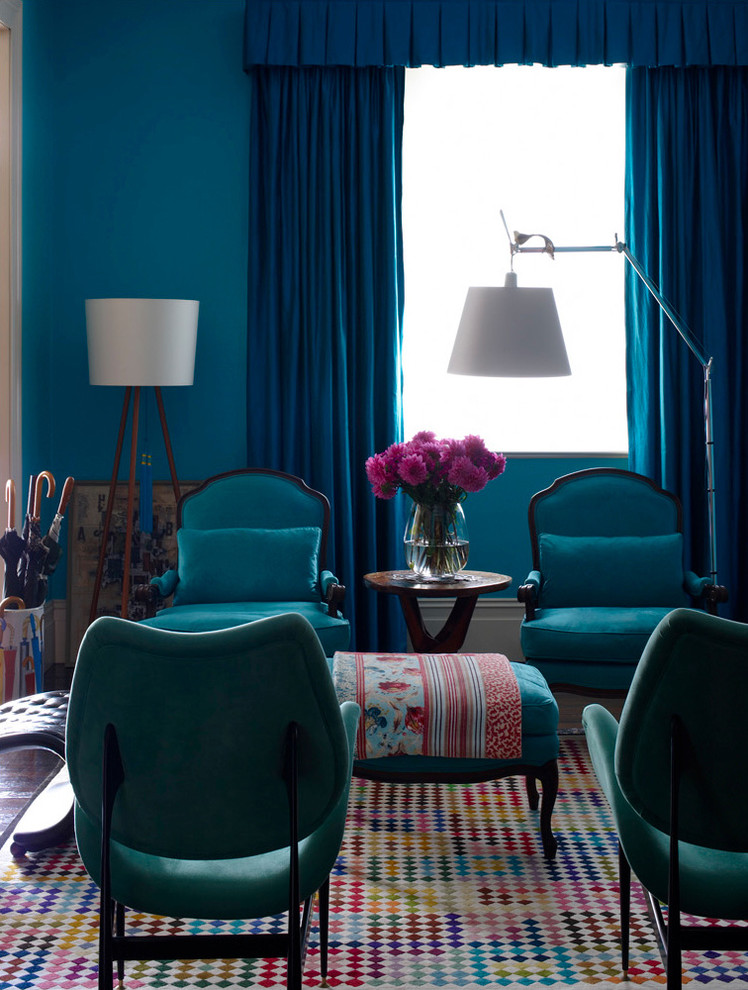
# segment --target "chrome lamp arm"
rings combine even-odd
[[[616,234],[614,245],[574,246],[557,246],[544,235],[528,235],[516,232],[511,236],[502,211],[501,217],[510,239],[510,248],[512,260],[515,254],[525,253],[548,254],[552,259],[556,253],[567,253],[616,252],[622,254],[654,298],[663,312],[702,367],[704,378],[704,409],[706,484],[709,542],[709,567],[712,584],[717,586],[717,564],[716,531],[714,445],[712,410],[712,370],[713,358],[707,355],[701,344],[683,320],[666,299],[624,242],[619,241]],[[544,247],[528,246],[526,240],[535,236],[543,237]]]

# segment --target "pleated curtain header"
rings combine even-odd
[[[633,66],[731,66],[748,64],[748,2],[744,0],[247,0],[245,16],[245,66],[379,66],[543,64],[548,66],[626,63]]]

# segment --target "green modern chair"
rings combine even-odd
[[[226,628],[272,615],[294,612],[304,615],[315,628],[327,656],[349,647],[350,625],[339,611],[346,590],[325,566],[330,513],[329,500],[299,478],[273,470],[252,468],[216,475],[182,497],[177,510],[178,565],[135,591],[137,597],[155,606],[173,594],[172,605],[143,620],[154,627],[189,632]]]
[[[667,990],[681,986],[681,953],[683,949],[748,949],[748,927],[681,924],[681,913],[708,919],[748,920],[748,790],[745,786],[748,746],[745,723],[748,688],[748,626],[694,610],[676,609],[663,619],[652,634],[638,666],[618,724],[600,704],[586,707],[582,717],[594,770],[610,804],[619,838],[622,967],[628,971],[628,955],[631,870],[642,884],[667,972]],[[667,903],[667,923],[663,918],[659,902]]]
[[[345,824],[358,706],[338,703],[320,642],[308,621],[292,613],[221,631],[191,634],[156,629],[112,617],[98,618],[88,629],[81,645],[69,699],[66,752],[75,799],[75,833],[82,862],[101,892],[99,959],[99,988],[112,988],[114,961],[122,981],[124,960],[287,957],[289,987],[299,988],[315,893],[319,891],[321,976],[326,973],[329,875],[338,855]],[[178,918],[255,919],[289,912],[285,934],[143,935],[125,931],[125,906],[139,912]]]
[[[648,638],[660,620],[675,607],[693,606],[715,611],[718,603],[727,600],[727,590],[684,568],[681,502],[644,476],[620,469],[595,468],[565,475],[531,498],[528,515],[534,567],[517,594],[527,610],[521,627],[521,645],[526,660],[541,671],[552,688],[598,694],[626,692]]]

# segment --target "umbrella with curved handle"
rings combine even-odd
[[[43,563],[43,574],[48,575],[54,572],[62,552],[59,541],[60,534],[63,517],[72,496],[75,482],[73,477],[67,477],[64,482],[57,511],[47,533],[43,538],[42,542],[48,551]]]
[[[27,518],[28,526],[24,526],[25,541],[26,545],[21,560],[20,574],[23,582],[23,591],[22,596],[30,609],[42,603],[46,596],[47,580],[42,573],[44,561],[48,552],[42,541],[40,520],[41,500],[43,483],[46,479],[48,487],[47,497],[52,497],[56,487],[54,478],[49,471],[42,471],[35,479],[31,516]]]
[[[23,585],[18,573],[18,567],[25,545],[23,538],[18,534],[15,528],[15,484],[11,478],[6,482],[5,497],[8,508],[7,527],[4,534],[0,538],[0,554],[5,562],[4,597],[22,595]]]

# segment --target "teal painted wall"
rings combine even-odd
[[[109,479],[123,392],[89,385],[83,300],[99,296],[149,296],[198,298],[200,306],[195,386],[164,391],[177,469],[183,479],[198,479],[245,464],[249,80],[242,70],[242,0],[24,0],[23,333],[23,433],[25,474],[48,467],[60,480],[70,473],[80,480]],[[505,476],[466,502],[472,544],[470,567],[512,573],[516,585],[530,567],[525,508],[531,495],[565,472],[611,459],[510,459]],[[155,478],[169,477],[154,408],[148,419]],[[51,585],[51,597],[65,596],[65,575],[62,567]]]
[[[109,479],[123,391],[89,386],[84,311],[86,297],[143,296],[197,298],[201,302],[194,387],[164,390],[175,459],[181,478],[199,478],[245,464],[245,452],[249,79],[241,69],[244,0],[24,0],[23,183],[23,426],[24,474],[49,467],[57,478]],[[154,403],[148,422],[156,479],[169,477]],[[63,595],[64,573],[50,591],[55,596]],[[125,456],[120,475],[128,473]]]

